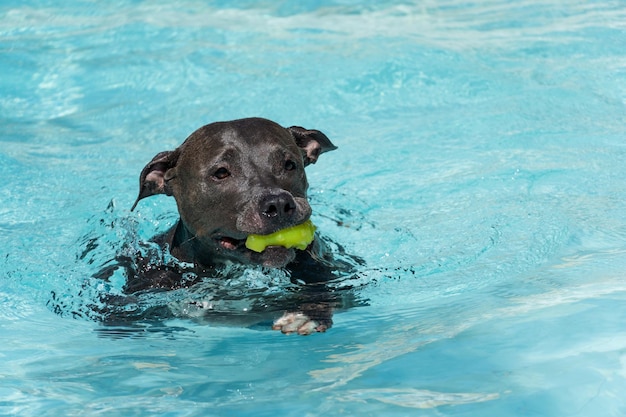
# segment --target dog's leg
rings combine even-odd
[[[300,307],[299,311],[293,312],[287,312],[273,323],[273,330],[279,330],[285,334],[296,333],[302,335],[309,335],[318,332],[324,332],[332,326],[332,318],[333,310],[330,303],[323,302],[315,303],[305,304]]]

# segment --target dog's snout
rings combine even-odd
[[[284,191],[270,194],[261,199],[260,206],[260,211],[264,216],[281,219],[290,217],[294,215],[296,211],[296,204],[294,198],[288,193]]]

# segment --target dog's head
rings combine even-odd
[[[252,118],[210,124],[194,131],[177,150],[158,153],[140,174],[140,192],[132,210],[142,198],[157,194],[174,195],[185,232],[187,246],[186,252],[197,261],[207,264],[218,258],[277,267],[284,266],[294,259],[294,250],[280,247],[269,247],[261,253],[252,252],[244,246],[248,234],[267,234],[305,222],[312,214],[306,195],[308,186],[304,167],[317,161],[320,154],[336,148],[322,132],[296,127],[284,128],[267,119]]]

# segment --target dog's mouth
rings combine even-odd
[[[246,239],[238,239],[226,236],[221,236],[216,238],[219,246],[227,250],[232,251],[245,247]]]
[[[281,268],[285,266],[295,258],[295,249],[274,245],[266,246],[263,251],[259,252],[251,250],[246,247],[246,242],[247,238],[241,239],[225,236],[221,236],[216,238],[218,246],[223,249],[225,255],[242,262],[261,265],[265,267],[276,268]]]
[[[272,233],[240,235],[242,238],[225,235],[218,235],[216,238],[218,246],[228,251],[235,251],[240,250],[261,253],[268,249],[280,248],[284,248],[288,249],[295,248],[302,250],[306,249],[311,243],[314,237],[314,233],[316,228],[310,220],[307,220],[302,223],[277,230]]]

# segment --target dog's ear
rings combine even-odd
[[[326,135],[317,130],[310,130],[297,126],[293,126],[288,128],[295,140],[298,146],[302,149],[305,166],[316,162],[320,154],[337,149],[336,145],[333,145]]]
[[[161,152],[154,157],[143,169],[140,175],[140,190],[137,198],[131,209],[133,211],[141,199],[158,194],[162,194],[171,195],[171,190],[167,183],[173,176],[171,169],[175,167],[179,154],[179,150],[169,151]]]

